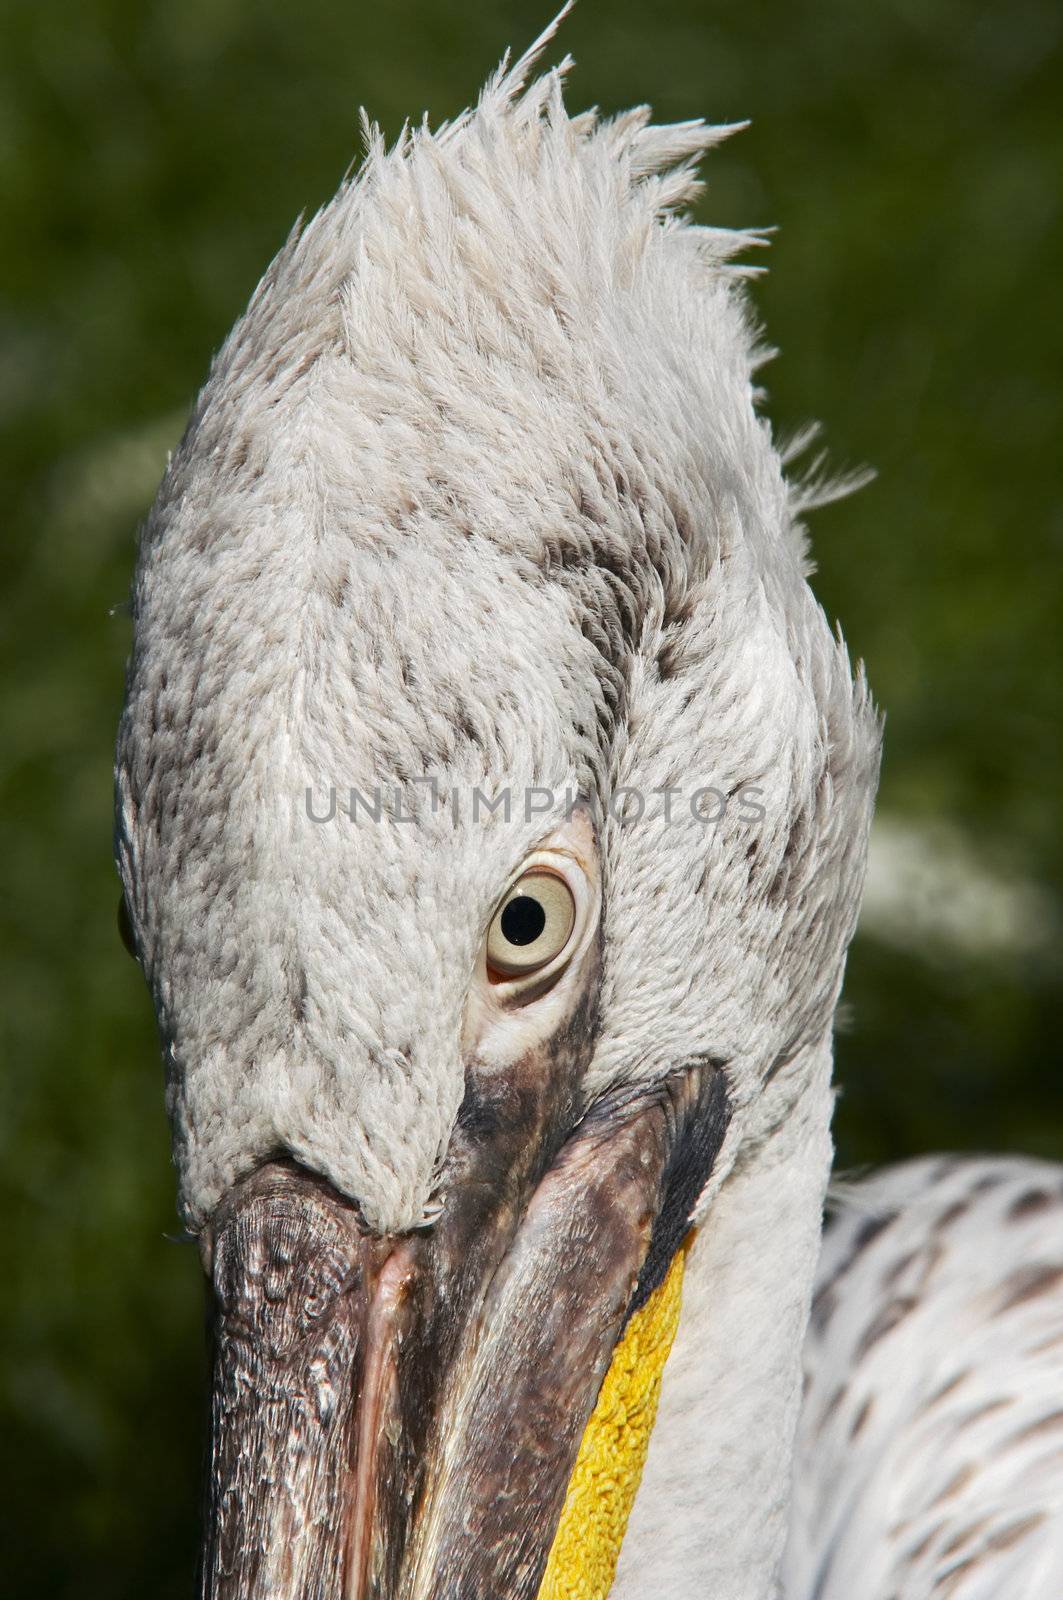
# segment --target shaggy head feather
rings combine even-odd
[[[859,897],[878,750],[878,723],[806,582],[804,538],[767,425],[755,412],[756,343],[735,256],[751,237],[697,226],[676,213],[698,192],[692,163],[730,130],[693,122],[657,128],[644,108],[609,121],[564,110],[561,67],[525,85],[546,36],[449,128],[408,131],[390,151],[373,128],[363,168],[284,246],[216,359],[142,535],[134,595],[135,639],[117,759],[119,867],[163,1036],[183,1214],[197,1228],[232,1181],[269,1155],[286,1151],[327,1176],[381,1230],[423,1222],[463,1095],[462,1022],[472,963],[501,891],[548,824],[523,809],[528,788],[579,795],[598,817],[604,892],[602,994],[586,1099],[705,1058],[724,1064],[735,1114],[729,1148],[760,1136],[753,1112],[762,1083],[793,1077],[786,1104],[801,1096],[801,1054],[828,1031]],[[397,784],[415,821],[311,821],[334,784],[340,797]],[[753,798],[709,825],[692,817],[688,799],[701,786]],[[472,786],[514,795],[511,819],[470,815]],[[418,779],[431,776],[461,804],[434,809]]]

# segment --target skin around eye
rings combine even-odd
[[[535,972],[556,958],[568,942],[575,922],[576,908],[572,893],[562,878],[547,871],[529,871],[515,883],[496,912],[488,932],[486,954],[488,966],[496,973],[508,977]]]

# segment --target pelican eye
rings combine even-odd
[[[123,893],[119,900],[117,912],[117,921],[119,935],[124,946],[129,955],[136,959],[137,953],[134,933],[126,899]]]
[[[495,913],[487,935],[486,956],[489,969],[502,978],[516,977],[538,971],[556,959],[568,944],[576,919],[576,907],[573,895],[565,880],[555,873],[540,869],[527,872],[513,885]]]

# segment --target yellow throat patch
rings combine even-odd
[[[581,1443],[537,1600],[606,1600],[614,1577],[624,1534],[641,1477],[656,1416],[663,1372],[678,1326],[688,1236],[674,1257],[665,1279],[631,1319],[613,1356]]]

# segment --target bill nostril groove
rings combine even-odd
[[[212,1277],[220,1338],[227,1340],[252,1340],[287,1360],[308,1339],[320,1344],[323,1323],[339,1313],[342,1302],[363,1290],[364,1244],[353,1209],[318,1179],[285,1165],[259,1170],[227,1199],[213,1223]]]

